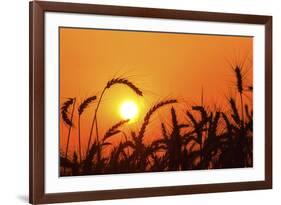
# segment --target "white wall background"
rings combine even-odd
[[[28,100],[29,93],[28,88],[28,34],[28,0],[7,0],[0,2],[0,22],[1,26],[0,35],[0,97],[1,95],[0,105],[0,204],[27,204],[28,198]],[[280,161],[281,151],[280,147],[281,143],[281,131],[277,130],[280,120],[278,116],[281,112],[281,99],[279,90],[281,79],[281,49],[281,5],[278,0],[178,0],[89,0],[73,0],[73,2],[81,2],[103,4],[134,6],[209,11],[273,15],[273,66],[274,104],[273,129],[274,179],[273,190],[240,192],[212,194],[149,198],[94,202],[78,203],[81,204],[95,204],[99,205],[116,204],[124,205],[139,204],[205,204],[212,205],[229,204],[227,205],[248,203],[255,204],[279,204],[281,200],[281,165]]]

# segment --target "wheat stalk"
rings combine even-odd
[[[142,96],[143,96],[142,91],[130,81],[128,79],[122,78],[114,78],[109,81],[108,81],[101,94],[98,102],[95,111],[91,126],[88,143],[87,149],[87,153],[88,152],[91,141],[93,129],[93,128],[95,124],[96,129],[96,133],[97,141],[99,142],[98,124],[97,119],[97,115],[100,104],[102,99],[104,95],[106,90],[111,88],[113,85],[120,84],[125,85],[132,89],[137,95]]]
[[[112,80],[108,81],[107,86],[106,84],[106,89],[108,89],[114,85],[117,84],[122,84],[127,86],[133,90],[137,95],[142,96],[143,96],[143,94],[141,90],[131,82],[128,80],[124,78],[113,78]]]
[[[126,123],[129,122],[129,119],[126,120],[122,120],[117,123],[107,130],[107,131],[104,136],[102,141],[105,141],[110,137],[120,132],[121,131],[117,129]]]
[[[81,115],[82,115],[85,110],[91,103],[97,99],[97,97],[95,96],[91,96],[87,98],[79,105],[78,110],[78,114]]]
[[[69,126],[68,132],[67,143],[66,148],[65,159],[67,159],[69,143],[70,139],[71,131],[71,129],[73,125],[72,120],[73,120],[73,116],[75,107],[76,99],[74,98],[70,98],[65,102],[64,102],[61,108],[61,113],[63,121]],[[71,116],[69,120],[68,114],[68,110],[71,105],[73,105],[72,110]],[[66,167],[64,167],[64,175],[65,173]]]
[[[243,92],[244,90],[243,85],[242,70],[242,66],[236,66],[234,70],[235,71],[236,81],[237,90],[238,90],[240,96],[241,112],[242,119],[241,122],[241,126],[242,126],[244,121],[244,117],[243,100]]]
[[[243,87],[242,72],[242,68],[240,66],[236,66],[234,70],[235,72],[236,80],[236,84],[238,92],[241,94],[243,93]]]
[[[162,135],[165,137],[167,137],[167,131],[164,123],[161,123]]]
[[[62,104],[61,109],[61,114],[63,121],[66,125],[71,126],[69,127],[73,126],[73,124],[71,120],[68,115],[68,111],[71,105],[74,103],[75,99],[76,98],[70,98]]]
[[[240,119],[239,114],[237,108],[237,107],[233,98],[231,98],[229,99],[229,103],[230,103],[233,114],[231,114],[232,117],[234,121],[238,124],[240,123]]]
[[[148,126],[150,119],[154,112],[158,110],[160,108],[166,105],[170,104],[177,103],[177,100],[175,99],[169,99],[171,100],[162,101],[156,104],[151,108],[150,109],[146,114],[144,118],[144,119],[143,123],[139,132],[139,138],[143,138],[147,125]]]
[[[91,96],[87,98],[83,101],[82,102],[79,106],[78,109],[78,129],[79,145],[79,155],[80,163],[82,162],[82,158],[81,143],[81,116],[85,110],[92,102],[96,100],[97,97],[95,96]]]

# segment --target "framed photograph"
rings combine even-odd
[[[270,189],[272,185],[272,16],[267,16],[129,7],[34,1],[30,3],[30,204],[143,197],[263,189]]]

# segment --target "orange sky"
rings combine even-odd
[[[211,35],[200,35],[148,32],[117,31],[109,30],[83,29],[60,28],[60,104],[69,97],[76,97],[78,104],[88,96],[99,94],[108,81],[114,77],[125,77],[137,85],[143,92],[143,98],[137,96],[128,88],[118,85],[107,91],[99,111],[99,124],[101,133],[115,123],[121,120],[118,109],[120,104],[127,99],[132,99],[138,102],[140,109],[139,121],[124,126],[124,130],[138,130],[144,115],[150,106],[161,100],[169,98],[176,98],[181,101],[176,107],[178,114],[182,115],[187,106],[200,103],[202,88],[204,99],[204,104],[208,106],[216,106],[225,109],[226,105],[226,97],[235,92],[235,78],[230,64],[242,63],[245,59],[244,70],[247,74],[245,80],[248,84],[252,84],[252,59],[253,41],[252,37],[217,36]],[[82,144],[84,148],[89,135],[90,120],[95,107],[91,106],[82,117]],[[153,131],[154,127],[158,127],[160,121],[169,122],[169,108],[157,112],[149,129]],[[77,112],[75,112],[74,121],[74,127],[71,137],[70,150],[77,149]],[[68,128],[61,121],[60,126],[60,142],[64,151]]]

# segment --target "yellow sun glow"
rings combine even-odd
[[[122,103],[120,107],[120,111],[119,109],[120,114],[123,119],[127,119],[132,120],[136,118],[138,114],[138,108],[137,104],[133,101],[126,101]]]

